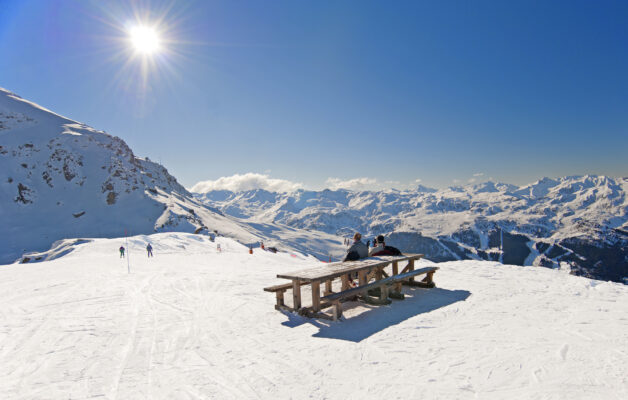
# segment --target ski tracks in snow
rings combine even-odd
[[[541,269],[508,267],[470,261],[440,264],[435,283],[444,291],[408,290],[405,302],[384,306],[389,314],[414,304],[420,305],[457,290],[472,293],[465,299],[381,325],[375,312],[332,324],[354,330],[377,326],[370,334],[355,340],[314,336],[328,323],[280,313],[273,309],[274,298],[261,290],[282,269],[295,269],[302,265],[282,255],[229,253],[226,245],[223,253],[159,254],[151,260],[136,258],[130,276],[126,271],[126,262],[114,263],[110,255],[86,264],[85,255],[0,272],[0,318],[0,399],[24,398],[191,399],[201,398],[240,399],[312,398],[350,399],[373,398],[479,398],[486,399],[623,398],[627,394],[628,320],[625,315],[626,293],[622,287],[602,283],[591,286],[588,280]]]

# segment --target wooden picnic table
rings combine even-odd
[[[355,293],[362,294],[369,289],[380,287],[386,290],[385,284],[394,285],[396,291],[400,296],[402,283],[418,286],[433,287],[432,276],[437,267],[428,268],[423,271],[415,271],[414,266],[415,261],[423,257],[423,253],[400,256],[384,256],[365,259],[357,261],[338,262],[321,265],[313,268],[278,274],[278,278],[291,280],[291,283],[273,286],[263,290],[277,293],[277,309],[286,309],[290,311],[298,311],[303,314],[313,316],[319,316],[322,308],[330,306],[335,302],[338,306],[344,294],[351,295]],[[308,308],[303,308],[301,302],[301,286],[311,284],[312,300],[312,306]],[[283,294],[287,289],[292,289],[293,307],[287,307],[284,303]],[[341,292],[334,294],[332,290],[332,281],[337,278],[342,280]],[[320,285],[325,282],[324,300],[328,297],[329,302],[322,304],[320,293]],[[421,273],[426,273],[428,277],[422,282],[414,282],[414,276]],[[358,279],[358,285],[352,289],[350,282],[350,276],[357,275]],[[407,260],[407,264],[403,270],[399,271],[399,263]],[[390,276],[383,270],[388,266],[392,264],[392,271]],[[403,280],[394,280],[395,276],[403,276]],[[368,296],[364,294],[363,298],[369,300]],[[387,303],[379,303],[371,298],[377,304],[389,304]],[[368,283],[374,278],[374,283]],[[381,299],[382,302],[388,299]]]

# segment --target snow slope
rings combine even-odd
[[[132,234],[168,231],[199,232],[205,233],[217,230],[221,235],[235,238],[244,243],[255,243],[265,238],[264,231],[291,230],[268,226],[264,229],[255,229],[195,200],[164,167],[147,159],[136,157],[123,140],[56,114],[15,94],[0,88],[0,221],[0,264],[38,259],[25,253],[46,252],[59,240],[82,237],[116,237],[124,235],[126,230]],[[281,247],[292,249],[288,244]]]
[[[0,268],[0,399],[55,399],[100,397],[109,399],[162,398],[274,399],[279,398],[347,399],[381,398],[488,399],[623,399],[628,397],[628,286],[573,276],[563,271],[532,267],[524,268],[479,261],[441,262],[435,277],[437,289],[404,289],[408,298],[380,308],[350,303],[345,322],[315,321],[273,310],[274,296],[261,288],[277,282],[276,273],[316,265],[316,259],[282,253],[257,252],[249,256],[246,246],[219,236],[222,252],[204,236],[181,233],[161,233],[130,238],[131,274],[127,274],[127,261],[118,257],[117,250],[124,239],[96,239],[78,244],[64,257],[35,264],[12,264]],[[153,244],[155,257],[147,260],[144,250],[147,241]]]

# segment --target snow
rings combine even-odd
[[[495,262],[459,261],[438,264],[435,289],[405,289],[406,300],[379,307],[347,303],[346,320],[337,322],[310,319],[274,311],[274,296],[261,288],[277,283],[276,273],[317,265],[315,258],[287,253],[272,253],[255,250],[251,256],[245,246],[222,236],[211,242],[207,236],[179,233],[159,233],[129,238],[131,274],[127,273],[127,259],[120,259],[117,250],[125,239],[94,239],[57,245],[75,249],[60,258],[35,264],[15,264],[0,267],[0,399],[115,398],[289,398],[340,399],[382,398],[583,399],[623,399],[628,397],[628,286],[573,276],[559,270],[501,265]],[[148,259],[144,250],[147,242],[153,245],[155,257]]]

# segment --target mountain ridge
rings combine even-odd
[[[259,240],[244,225],[194,200],[189,192],[161,165],[137,156],[122,139],[59,115],[0,87],[0,217],[3,223],[0,229],[0,264],[13,262],[27,252],[47,250],[56,241],[69,238],[92,237],[118,237],[126,233],[147,233],[170,231],[194,232],[204,230],[218,230],[245,243]]]
[[[557,268],[566,262],[576,275],[621,281],[628,276],[628,218],[628,179],[594,175],[541,178],[530,184],[520,186],[490,181],[477,184],[427,191],[423,187],[402,191],[300,190],[282,193],[271,192],[260,189],[238,192],[221,191],[193,194],[197,199],[241,220],[284,224],[298,228],[318,230],[331,234],[350,236],[353,231],[360,231],[367,237],[384,234],[404,251],[424,252],[434,261],[445,261],[461,259],[504,260],[519,265],[536,265]]]

